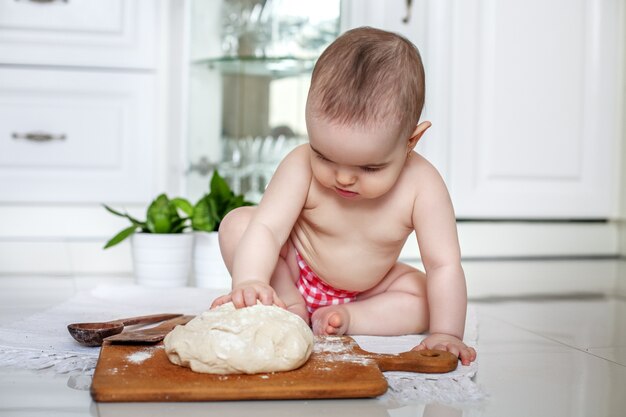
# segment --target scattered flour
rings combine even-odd
[[[313,350],[316,353],[337,353],[346,352],[350,345],[343,343],[341,337],[319,337],[319,336],[315,338],[315,342]]]
[[[357,344],[354,342],[347,343],[342,337],[330,336],[325,337],[316,337],[313,351],[318,354],[323,355],[324,362],[328,362],[327,365],[331,365],[332,362],[349,362],[364,365],[368,365],[372,363],[371,359],[348,352]],[[319,368],[325,370],[331,370],[328,367]]]
[[[152,357],[152,352],[143,350],[142,351],[138,351],[128,355],[126,359],[130,362],[134,363],[135,364],[139,364]]]
[[[127,361],[134,364],[139,364],[152,357],[154,352],[159,349],[164,349],[164,347],[161,343],[161,345],[151,346],[128,355],[126,358]],[[127,365],[124,366],[127,368]]]

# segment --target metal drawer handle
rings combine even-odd
[[[22,133],[22,134],[14,132],[11,137],[14,139],[23,139],[34,142],[49,142],[55,140],[65,140],[67,135],[63,134],[56,135],[52,134],[43,132],[34,132]]]
[[[402,20],[403,23],[406,24],[410,21],[411,15],[412,0],[406,0],[406,15]]]

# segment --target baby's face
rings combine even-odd
[[[367,128],[339,125],[324,120],[308,118],[307,124],[311,149],[311,165],[313,174],[319,183],[335,192],[341,197],[347,199],[373,199],[381,196],[388,192],[396,182],[407,160],[408,148],[408,139],[399,138],[395,130],[384,127]]]

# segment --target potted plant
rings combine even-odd
[[[131,225],[118,233],[109,240],[103,248],[106,249],[116,245],[130,237],[134,271],[137,284],[156,287],[173,287],[186,286],[191,268],[191,263],[193,243],[193,234],[184,232],[189,226],[189,221],[193,213],[193,207],[187,200],[180,198],[169,199],[166,194],[161,194],[151,202],[146,211],[146,220],[142,221],[135,218],[126,213],[119,212],[106,205],[103,206],[112,214],[128,219]]]
[[[230,276],[220,253],[217,232],[222,219],[232,210],[239,207],[253,205],[253,203],[246,201],[242,195],[236,195],[231,189],[226,181],[220,176],[218,172],[214,171],[210,183],[210,192],[200,198],[193,208],[191,218],[191,227],[195,234],[193,256],[194,275],[196,286],[207,288],[230,288]]]

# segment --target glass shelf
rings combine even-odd
[[[189,113],[187,132],[189,165],[187,180],[188,195],[199,197],[206,189],[208,177],[216,167],[237,193],[243,193],[248,200],[258,201],[281,158],[297,145],[307,141],[305,110],[312,71],[319,55],[339,34],[341,5],[340,0],[223,0],[218,1],[190,0],[190,30],[188,103]]]
[[[211,58],[194,61],[193,65],[206,66],[210,69],[216,69],[226,74],[235,74],[259,76],[267,76],[275,79],[295,76],[311,72],[315,63],[315,59],[309,59],[290,57],[256,57],[252,56],[246,57],[238,56]]]

